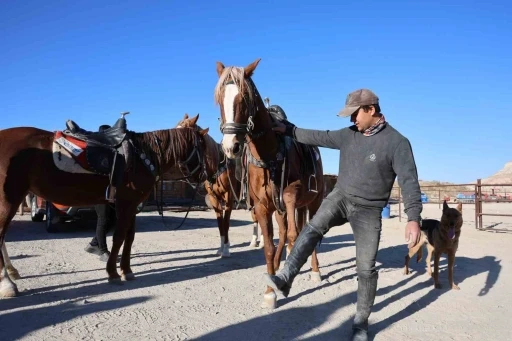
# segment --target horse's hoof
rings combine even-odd
[[[10,284],[12,285],[6,284],[8,285],[1,285],[0,288],[0,298],[12,298],[17,296],[19,292],[16,285],[12,283]]]
[[[223,248],[219,248],[216,253],[217,256],[222,256],[223,252]]]
[[[317,283],[321,282],[321,276],[320,272],[311,272],[310,277],[311,281]]]
[[[264,247],[264,242],[265,241],[261,240],[258,245],[257,248],[259,249],[263,249]]]
[[[123,284],[121,278],[122,277],[115,277],[113,278],[108,278],[108,283],[110,284],[117,285],[121,285]]]
[[[125,273],[127,274],[122,274],[122,279],[126,281],[134,280],[135,279],[135,275],[132,273]]]
[[[275,309],[277,306],[277,302],[276,304],[277,299],[277,295],[273,291],[265,294],[264,295],[263,304],[262,302],[261,307],[261,308],[268,309]]]
[[[16,280],[21,279],[21,277],[17,269],[16,269],[12,266],[7,266],[6,269],[8,274],[11,279],[12,280]]]
[[[256,248],[257,246],[257,237],[255,236],[253,236],[249,245],[251,247]]]
[[[223,258],[227,258],[231,257],[230,250],[230,244],[229,242],[225,244],[223,249],[221,257]]]

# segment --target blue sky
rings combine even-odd
[[[130,130],[145,131],[173,127],[183,115],[200,113],[199,125],[210,128],[211,135],[219,141],[221,136],[218,126],[219,109],[213,102],[213,92],[217,79],[214,62],[221,61],[226,65],[246,66],[257,58],[262,58],[253,78],[261,94],[284,108],[290,120],[300,127],[319,129],[337,129],[350,125],[349,121],[336,116],[350,91],[363,87],[372,89],[380,98],[383,111],[388,121],[411,141],[421,179],[465,183],[492,175],[512,159],[510,129],[512,58],[512,4],[505,1],[369,1],[345,3],[340,1],[63,1],[1,1],[0,9],[0,129],[16,126],[34,126],[49,130],[63,129],[66,119],[73,119],[86,129],[95,130],[101,124],[112,124],[122,111],[130,111],[128,126]],[[325,172],[337,173],[339,152],[322,148]]]

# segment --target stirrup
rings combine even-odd
[[[318,186],[316,176],[315,174],[311,174],[309,177],[308,182],[308,189],[309,191],[314,193],[318,193]],[[312,177],[314,179],[315,189],[312,189],[311,186],[311,181]]]

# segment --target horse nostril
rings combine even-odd
[[[238,143],[234,143],[233,149],[233,153],[236,154],[240,151],[240,144]]]

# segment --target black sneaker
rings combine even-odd
[[[100,256],[101,256],[103,252],[100,250],[99,246],[94,246],[89,243],[88,243],[85,249],[84,249],[86,252]]]

